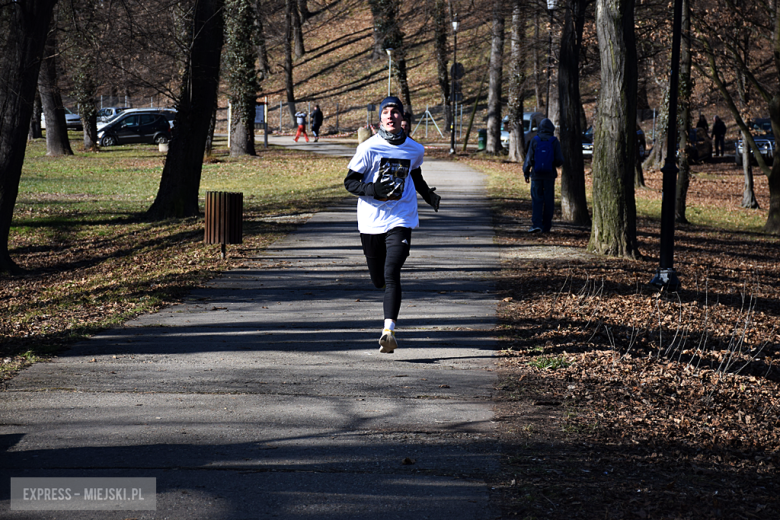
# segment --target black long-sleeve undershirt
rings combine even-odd
[[[351,193],[357,196],[362,196],[375,197],[373,182],[367,183],[363,182],[363,178],[364,174],[354,171],[350,169],[344,181],[345,188]],[[430,189],[422,175],[421,168],[418,167],[412,170],[410,174],[416,190],[427,203],[431,204],[430,195]]]

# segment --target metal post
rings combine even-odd
[[[455,155],[455,143],[456,121],[457,112],[456,111],[455,89],[457,74],[457,37],[458,23],[457,14],[455,14],[452,19],[453,35],[453,64],[451,78],[452,85],[451,92],[450,115],[450,121],[451,125],[450,132],[450,148],[449,155]]]
[[[335,124],[336,128],[336,134],[340,133],[339,132],[339,104],[337,101],[336,106],[336,120]]]
[[[392,51],[395,50],[391,48],[387,48],[386,51],[388,55],[389,61],[388,83],[388,87],[387,96],[389,97],[391,94],[391,86],[392,64]]]
[[[264,148],[268,149],[268,101],[266,95],[263,109],[264,113]]]
[[[552,29],[553,21],[553,9],[549,8],[550,5],[548,1],[549,27],[549,51],[548,56],[547,79],[547,89],[545,107],[545,118],[549,118],[550,94],[552,61],[553,49]]]
[[[680,289],[681,285],[673,266],[674,256],[674,229],[676,186],[676,181],[678,170],[676,163],[677,137],[677,107],[681,37],[682,0],[675,0],[674,9],[670,86],[668,127],[667,132],[668,142],[665,163],[661,170],[663,174],[662,204],[660,250],[660,266],[650,284],[671,291],[676,291]]]
[[[281,135],[282,131],[282,127],[283,107],[283,103],[281,99],[280,101],[279,120],[279,132]]]

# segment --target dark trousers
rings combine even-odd
[[[531,187],[532,209],[532,227],[539,228],[545,233],[551,230],[554,207],[554,189],[555,179],[546,179],[542,180],[531,180]]]
[[[714,138],[715,155],[718,156],[718,155],[722,156],[725,152],[725,142],[724,135],[715,135]]]
[[[400,309],[402,297],[400,278],[400,272],[410,251],[412,229],[403,227],[394,228],[383,234],[361,234],[361,240],[372,283],[378,288],[385,288],[383,304],[384,318],[397,320]]]

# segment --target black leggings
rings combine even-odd
[[[385,319],[397,320],[400,309],[402,297],[400,278],[400,272],[410,251],[411,237],[412,228],[399,227],[394,228],[383,234],[361,234],[361,240],[372,283],[378,288],[385,288],[383,307]]]

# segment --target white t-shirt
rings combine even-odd
[[[357,208],[358,227],[361,234],[381,234],[397,227],[417,228],[419,224],[417,208],[417,196],[412,178],[408,173],[412,170],[420,167],[423,163],[424,147],[408,137],[402,145],[393,145],[377,134],[359,145],[355,154],[348,166],[350,170],[363,173],[363,183],[377,182],[381,160],[402,164],[402,170],[408,168],[404,181],[404,189],[399,199],[382,201],[368,196],[358,197]]]

